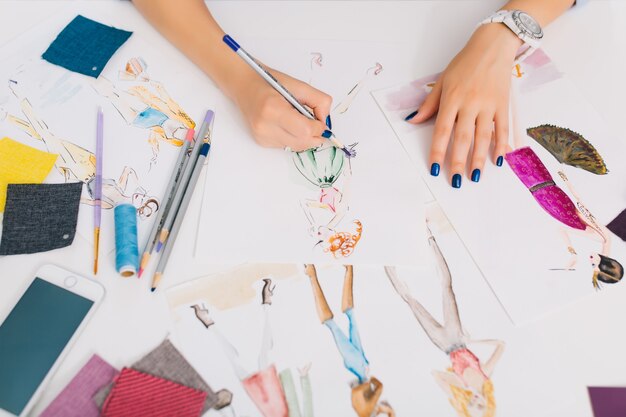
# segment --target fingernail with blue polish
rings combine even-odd
[[[330,130],[325,130],[322,134],[321,136],[327,139],[329,139],[331,137],[332,133]]]
[[[474,182],[479,182],[481,173],[480,169],[474,169],[472,172],[471,176],[471,180]]]
[[[329,130],[332,130],[332,124],[330,115],[329,114],[326,118],[326,126],[327,126]]]
[[[431,176],[437,177],[439,175],[440,171],[440,167],[439,163],[433,163],[431,166],[430,172]]]
[[[406,116],[404,120],[407,121],[411,120],[412,119],[417,115],[418,111],[418,110],[415,111]]]
[[[500,167],[501,166],[503,165],[503,156],[499,156],[496,161],[496,165]]]
[[[454,175],[452,178],[452,187],[457,189],[461,187],[462,178],[460,174],[454,174]]]

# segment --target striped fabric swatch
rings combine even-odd
[[[160,378],[128,368],[123,368],[120,374],[116,379],[113,387],[104,405],[101,416],[106,417],[199,417],[207,394],[203,392]]]

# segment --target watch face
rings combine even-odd
[[[534,38],[539,39],[543,38],[543,32],[540,26],[535,19],[534,19],[529,15],[525,13],[520,11],[513,12],[513,18],[518,26],[522,30]]]

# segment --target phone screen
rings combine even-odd
[[[16,415],[20,414],[79,326],[93,304],[93,301],[36,277],[0,327],[0,408]]]

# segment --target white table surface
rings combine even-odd
[[[498,0],[466,1],[210,1],[210,8],[225,30],[231,34],[269,38],[410,41],[415,45],[407,54],[415,54],[413,73],[417,76],[441,70],[464,43],[476,22],[503,3]],[[626,286],[621,283],[523,327],[508,329],[508,344],[533,344],[535,355],[527,360],[540,363],[546,373],[570,375],[580,383],[563,404],[563,410],[557,413],[538,410],[534,417],[549,416],[590,417],[591,413],[585,385],[626,385],[626,365],[622,351],[626,341],[623,322],[626,315]],[[568,13],[546,30],[545,49],[599,111],[614,130],[619,131],[626,109],[621,100],[626,96],[626,81],[623,75],[626,61],[626,1],[591,1],[588,6]],[[55,375],[32,415],[37,415],[64,386],[91,353],[96,352],[118,367],[129,364],[158,343],[167,333],[171,323],[163,292],[149,293],[147,279],[139,286],[136,281],[120,279],[114,271],[112,261],[101,266],[100,279],[108,291],[105,300]],[[47,253],[0,258],[0,317],[4,316],[26,282],[41,264],[52,262],[89,276],[93,249],[78,238],[71,247]],[[0,1],[0,44],[5,42],[43,21],[53,13],[77,4],[71,1],[19,1]],[[129,28],[160,48],[173,48],[134,11],[131,2],[91,0],[80,5],[111,17],[117,26]],[[175,249],[171,261],[179,272],[167,277],[164,288],[216,270],[221,266],[202,264],[187,252]],[[183,239],[193,231],[187,224],[181,232]],[[453,415],[453,410],[442,410],[442,415]],[[541,384],[541,375],[537,373],[535,383]]]

